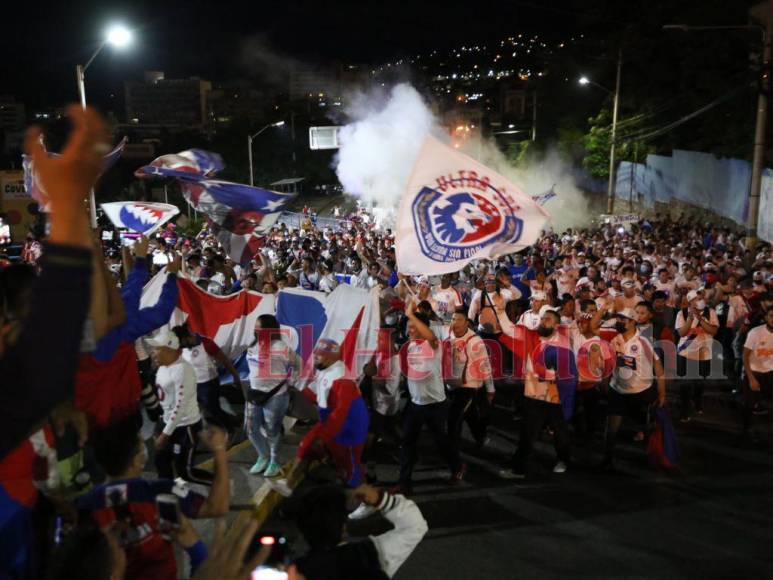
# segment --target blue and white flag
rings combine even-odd
[[[134,174],[141,178],[164,177],[177,179],[186,201],[196,210],[206,216],[222,243],[225,237],[232,237],[231,242],[223,245],[231,258],[242,264],[253,256],[244,255],[243,249],[254,246],[249,238],[265,232],[276,223],[285,207],[296,196],[251,186],[215,179],[215,175],[225,167],[221,158],[218,154],[196,149],[161,156],[148,165],[138,169]]]
[[[165,223],[179,213],[179,209],[175,206],[170,204],[150,202],[139,202],[128,201],[124,202],[113,202],[101,204],[101,208],[116,228],[125,228],[149,236],[157,230]]]
[[[546,202],[553,198],[557,196],[556,192],[554,191],[555,185],[555,184],[546,192],[538,195],[532,196],[532,200],[540,206],[544,206]]]
[[[437,275],[459,271],[473,260],[492,259],[515,252],[531,245],[537,240],[544,225],[549,216],[533,199],[504,177],[466,155],[428,135],[422,146],[403,194],[397,218],[396,249],[398,272],[414,275]]]
[[[371,291],[340,284],[330,294],[294,288],[281,290],[277,295],[276,316],[281,326],[287,332],[286,343],[298,352],[305,364],[309,363],[313,349],[321,338],[333,339],[341,346],[342,359],[356,377],[375,351],[379,326],[379,315],[378,291]]]
[[[357,276],[353,275],[343,274],[337,273],[334,274],[336,281],[340,284],[355,284]]]

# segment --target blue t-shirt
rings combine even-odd
[[[527,264],[525,263],[519,266],[513,264],[509,267],[509,271],[513,285],[519,289],[523,298],[529,298],[531,293],[530,287],[521,280],[521,277],[526,273],[528,278],[530,270]],[[533,279],[533,271],[531,271],[532,277],[527,279]]]

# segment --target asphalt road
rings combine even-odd
[[[514,449],[518,424],[506,408],[500,406],[494,416],[491,441],[482,452],[465,443],[464,456],[470,467],[466,481],[456,488],[446,485],[448,474],[437,457],[428,433],[423,436],[413,495],[428,522],[430,531],[395,577],[399,580],[419,579],[538,578],[580,577],[591,578],[761,578],[773,576],[773,436],[770,429],[773,415],[763,418],[762,444],[752,445],[739,441],[735,410],[728,396],[709,389],[705,415],[677,428],[682,458],[680,473],[668,474],[649,466],[642,443],[632,442],[632,430],[622,434],[617,472],[601,473],[593,467],[600,459],[600,438],[590,448],[574,447],[574,465],[564,474],[552,474],[554,455],[548,435],[544,433],[531,461],[529,477],[521,482],[502,478],[500,472]],[[233,511],[245,508],[263,479],[246,473],[256,456],[248,445],[232,456]],[[387,485],[396,481],[397,469],[390,447],[381,447],[375,472],[380,483]],[[268,526],[285,530],[299,552],[304,549],[288,514],[291,504],[276,510]],[[354,538],[387,529],[378,516],[349,527]],[[282,454],[289,460],[300,433],[291,433]],[[311,474],[306,485],[331,477],[324,467]]]

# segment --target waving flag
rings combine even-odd
[[[115,202],[100,204],[103,210],[115,227],[126,228],[144,235],[149,236],[173,217],[179,213],[179,209],[175,206],[170,204],[149,202],[128,202]]]
[[[49,202],[47,194],[37,179],[35,174],[33,161],[31,156],[24,154],[22,156],[22,164],[24,172],[24,182],[26,191],[33,197],[43,211],[48,211],[48,206]],[[122,154],[128,140],[125,136],[116,146],[114,149],[103,158],[102,169],[99,175],[103,174],[115,164]],[[48,153],[49,156],[57,157],[60,154],[54,153]]]
[[[180,325],[187,320],[190,330],[214,340],[227,356],[234,359],[244,352],[254,339],[254,327],[258,316],[265,313],[274,314],[275,296],[245,290],[226,296],[219,296],[206,292],[194,284],[190,279],[178,277],[178,302],[170,320],[170,326]],[[166,279],[166,273],[162,271],[149,281],[143,290],[141,301],[141,307],[155,304]]]
[[[557,196],[556,192],[554,191],[555,185],[555,184],[546,192],[538,195],[532,196],[532,200],[540,206],[544,206],[546,202],[553,198]]]
[[[428,135],[421,149],[402,198],[397,220],[396,251],[399,271],[407,274],[422,275],[435,275],[459,271],[472,260],[493,258],[520,250],[534,243],[549,216],[534,200],[502,176],[476,161]]]
[[[219,180],[213,178],[224,166],[220,156],[206,151],[195,149],[172,155],[161,156],[148,165],[140,168],[134,173],[139,177],[164,177],[175,178],[180,183],[185,200],[195,209],[205,215],[214,227],[217,236],[232,259],[241,263],[248,261],[254,254],[249,254],[249,250],[258,243],[252,240],[252,236],[262,233],[274,225],[285,207],[295,196],[242,184]]]
[[[345,285],[338,285],[331,294],[294,288],[280,290],[277,301],[276,316],[282,327],[288,330],[289,336],[288,344],[300,354],[305,366],[304,370],[309,370],[310,356],[315,345],[322,338],[333,339],[342,346],[342,357],[349,371],[356,377],[376,348],[379,323],[378,293]]]

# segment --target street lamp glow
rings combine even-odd
[[[589,79],[585,76],[583,76],[579,78],[578,81],[580,85],[586,85],[590,83],[590,79]]]
[[[283,121],[279,121],[273,124],[274,127],[280,127],[284,125],[285,123],[285,121],[281,120]]]
[[[130,30],[124,26],[119,24],[117,24],[110,27],[107,31],[105,38],[106,42],[117,48],[123,48],[132,42],[132,34]]]

